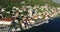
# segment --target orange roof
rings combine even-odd
[[[0,21],[11,21],[17,19],[15,18],[0,18]]]

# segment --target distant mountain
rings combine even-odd
[[[57,3],[58,4],[60,4],[60,0],[51,0]]]

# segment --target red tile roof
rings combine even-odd
[[[0,21],[11,21],[17,19],[15,18],[0,18]]]

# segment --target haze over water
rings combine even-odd
[[[51,0],[53,1],[59,4],[60,4],[60,0]]]

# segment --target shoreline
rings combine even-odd
[[[35,26],[38,26],[47,22],[48,24],[49,22],[49,20],[53,20],[55,18],[59,17],[60,15],[55,15],[55,16],[46,20],[38,21],[38,23],[35,23]]]

